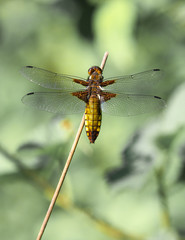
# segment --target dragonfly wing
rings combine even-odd
[[[162,77],[163,73],[160,69],[153,69],[151,70],[131,75],[129,75],[113,78],[108,78],[102,83],[105,84],[111,81],[113,83],[105,87],[105,90],[111,91],[119,93],[137,93],[135,94],[144,93],[149,94],[154,90],[157,85],[157,84]]]
[[[136,115],[145,113],[149,113],[154,112],[164,107],[165,106],[165,102],[160,97],[148,95],[144,95],[126,94],[114,94],[115,96],[106,101],[102,102],[102,111],[108,114],[120,116],[124,116],[124,117]]]
[[[54,92],[31,92],[33,93],[29,93],[22,98],[22,102],[26,105],[30,106],[30,107],[45,111],[56,113],[68,114],[79,113],[85,111],[85,102],[82,101],[78,98],[72,95],[72,93]]]
[[[52,72],[39,68],[31,66],[26,66],[21,69],[21,73],[28,79],[33,82],[43,87],[53,89],[58,89],[65,90],[74,91],[82,89],[82,85],[75,82],[76,78],[78,81],[78,82],[85,83],[83,82],[87,83],[85,79],[73,76],[63,74],[59,74]]]

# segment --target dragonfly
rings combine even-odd
[[[108,114],[126,117],[146,113],[151,113],[163,108],[165,105],[165,101],[160,97],[150,94],[150,91],[162,77],[162,71],[159,69],[154,69],[135,74],[108,78],[104,79],[101,68],[97,66],[89,67],[87,79],[69,75],[56,73],[32,66],[24,66],[21,71],[26,78],[40,86],[49,90],[41,92],[31,92],[25,95],[22,99],[23,103],[31,107],[46,111],[55,113],[68,114],[80,113],[85,111],[85,127],[87,136],[89,139],[90,143],[94,143],[99,134],[102,120],[102,111]]]

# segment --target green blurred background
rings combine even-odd
[[[21,102],[22,95],[39,88],[24,78],[20,73],[21,66],[32,65],[60,73],[86,77],[88,68],[100,64],[105,51],[109,51],[109,57],[104,70],[104,77],[117,76],[139,72],[154,68],[162,68],[165,73],[156,94],[166,99],[167,106],[162,112],[127,118],[104,115],[100,134],[95,144],[90,144],[84,130],[57,203],[45,232],[43,239],[54,240],[135,239],[185,239],[185,114],[185,1],[159,0],[47,0],[0,0],[0,154],[0,235],[3,240],[15,239],[20,240],[36,239],[40,227],[79,125],[82,115],[65,116],[55,115],[27,108]]]

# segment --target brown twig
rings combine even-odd
[[[103,72],[105,65],[105,64],[109,54],[108,52],[105,52],[104,56],[101,63],[100,67],[102,70]]]
[[[63,183],[69,167],[73,156],[76,148],[82,131],[84,126],[85,120],[85,114],[84,114],[78,130],[73,144],[70,152],[63,170],[60,178],[53,196],[43,222],[37,237],[37,240],[39,240],[41,239],[47,224],[53,209],[58,196]],[[105,52],[104,56],[101,63],[100,67],[103,71],[108,55],[108,52]]]

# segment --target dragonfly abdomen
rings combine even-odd
[[[101,124],[101,112],[100,101],[97,95],[91,95],[87,104],[86,103],[85,116],[85,123],[86,133],[90,141],[90,143],[94,143],[99,133]]]

